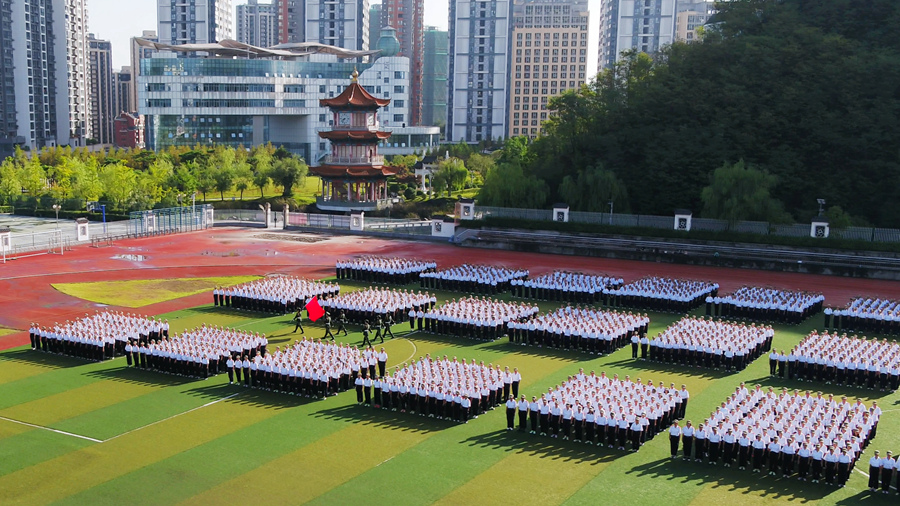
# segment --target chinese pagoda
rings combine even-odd
[[[333,115],[333,128],[319,133],[320,138],[329,140],[331,144],[331,154],[325,157],[320,166],[310,168],[310,173],[322,179],[322,195],[317,198],[317,208],[328,211],[372,211],[390,206],[391,201],[388,195],[387,178],[397,174],[401,169],[384,165],[384,157],[378,153],[378,143],[391,137],[390,132],[380,130],[376,111],[390,103],[390,99],[379,99],[367,92],[358,82],[359,71],[354,70],[350,85],[337,97],[320,100],[320,105],[328,107]]]

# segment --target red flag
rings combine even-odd
[[[309,319],[314,322],[323,316],[325,312],[319,303],[317,297],[313,297],[305,306],[307,310]]]

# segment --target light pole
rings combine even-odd
[[[608,199],[609,211],[609,225],[613,225],[613,218],[614,202],[611,198],[609,201]]]
[[[52,207],[56,214],[56,228],[59,229],[59,217],[58,219],[60,208],[61,210],[61,206],[55,203]]]

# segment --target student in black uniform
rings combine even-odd
[[[332,342],[335,342],[335,337],[331,330],[332,322],[330,313],[326,313],[324,325],[325,325],[325,334],[323,339],[330,337]]]
[[[337,332],[339,335],[342,330],[347,337],[348,333],[346,328],[347,320],[346,313],[342,310],[340,313],[338,320],[338,327]]]
[[[364,347],[373,345],[369,338],[369,334],[371,330],[371,327],[367,319],[366,321],[365,319],[362,331],[363,335],[363,339],[362,346]]]
[[[306,333],[302,325],[302,312],[303,308],[301,306],[296,312],[293,319],[295,323],[295,328],[293,333],[296,333],[298,327],[302,333]]]
[[[391,338],[395,338],[391,328],[394,323],[392,316],[389,313],[384,320],[384,330],[383,335],[387,335],[390,334]]]
[[[379,315],[376,320],[375,329],[376,333],[373,339],[379,339],[382,344],[384,342],[383,335],[383,331],[384,327],[382,317]]]

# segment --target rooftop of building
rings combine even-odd
[[[326,54],[335,56],[342,59],[355,59],[379,54],[380,50],[371,50],[365,51],[351,50],[315,42],[291,43],[281,44],[267,48],[263,48],[228,39],[217,43],[201,44],[166,44],[143,38],[137,37],[134,42],[139,46],[159,51],[169,51],[179,53],[195,53],[200,52],[207,53],[207,57],[218,58],[257,58],[290,60],[317,54]]]

